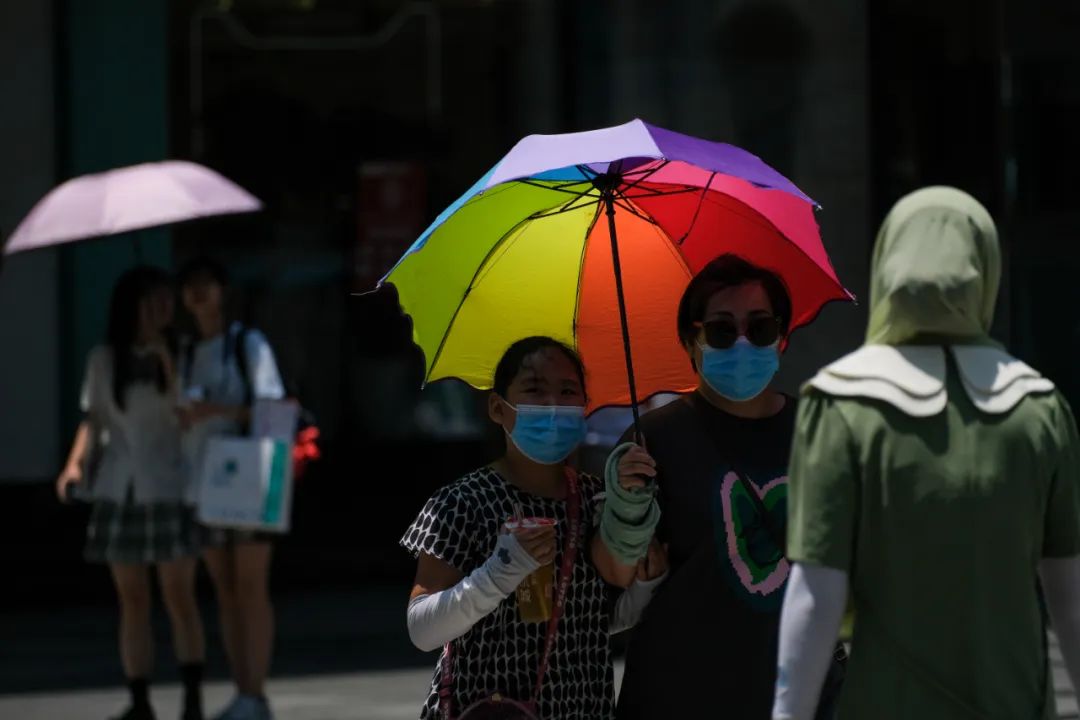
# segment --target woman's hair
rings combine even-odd
[[[112,292],[106,331],[106,343],[111,350],[113,371],[113,398],[119,408],[125,409],[124,392],[133,381],[135,374],[135,359],[133,348],[138,331],[141,302],[157,291],[172,288],[171,278],[165,270],[151,266],[139,266],[125,272],[117,281]],[[159,365],[156,374],[156,384],[160,392],[166,391],[167,381],[164,368]]]
[[[190,260],[183,265],[177,275],[179,287],[184,287],[194,283],[209,280],[223,288],[228,287],[229,281],[228,273],[224,266],[209,256],[201,255]]]
[[[575,367],[583,392],[585,391],[585,372],[583,364],[579,356],[574,350],[562,343],[552,338],[543,336],[534,336],[517,341],[509,347],[497,365],[493,382],[493,391],[505,399],[510,385],[524,367],[525,360],[537,352],[547,349],[556,349],[565,355]]]
[[[699,332],[695,324],[703,319],[710,298],[723,289],[756,282],[761,284],[770,301],[774,313],[780,320],[781,335],[786,336],[790,326],[792,312],[790,296],[782,280],[772,272],[754,265],[733,254],[724,254],[711,261],[689,284],[681,299],[677,316],[677,326],[680,342],[685,346],[691,345]]]

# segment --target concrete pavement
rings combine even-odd
[[[375,720],[416,719],[430,672],[424,670],[393,671],[276,679],[268,688],[277,720],[357,720],[363,718]],[[102,720],[119,711],[126,705],[126,693],[121,689],[57,692],[0,697],[0,718],[8,720]],[[180,717],[180,687],[175,684],[153,688],[152,699],[159,718],[163,720]],[[219,681],[208,684],[205,695],[207,712],[215,712],[229,701],[231,689],[228,684]]]
[[[316,590],[277,597],[278,629],[275,675],[268,689],[278,720],[404,720],[416,717],[431,678],[435,655],[420,653],[411,647],[405,630],[403,592],[398,586],[351,591]],[[110,606],[76,608],[41,608],[0,615],[0,720],[102,720],[122,709],[126,702],[115,649],[116,609]],[[168,647],[168,630],[158,607],[157,623],[159,683],[153,687],[153,698],[160,720],[178,718],[180,693]],[[206,607],[210,654],[206,707],[211,713],[224,705],[231,695],[211,605]],[[1059,717],[1080,720],[1075,693],[1070,686],[1056,639],[1051,638],[1050,651]],[[616,669],[616,682],[621,681],[621,662]]]
[[[1069,680],[1062,655],[1056,639],[1051,632],[1050,639],[1050,651],[1051,671],[1053,675],[1056,704],[1059,718],[1080,718],[1080,710],[1078,704],[1077,695]]]
[[[274,679],[269,690],[277,720],[415,720],[431,676],[431,667],[411,669],[361,672]],[[123,689],[103,690],[55,691],[25,694],[0,695],[0,717],[4,720],[100,720],[120,710],[127,700]],[[1059,718],[1079,719],[1076,695],[1070,686],[1056,641],[1051,641],[1051,658]],[[153,688],[153,700],[161,720],[179,717],[180,687],[174,683]],[[216,681],[206,687],[206,707],[211,713],[224,705],[230,697],[231,689],[227,683]],[[623,666],[620,661],[616,665],[616,685],[621,685]]]
[[[275,679],[268,688],[276,720],[416,720],[432,674],[431,668],[389,671],[376,671],[347,674]],[[61,692],[0,696],[0,717],[4,720],[101,720],[122,709],[126,701],[126,693],[120,689]],[[170,720],[180,716],[180,687],[174,684],[154,688],[152,696],[159,720]],[[225,682],[213,682],[206,689],[207,711],[214,712],[228,701],[231,690]],[[616,683],[621,682],[622,666],[620,662],[616,668]]]

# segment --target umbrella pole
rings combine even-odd
[[[615,217],[615,207],[613,194],[610,190],[604,193],[604,199],[611,243],[613,264],[625,357],[634,427],[635,442],[642,445],[638,400],[633,365],[628,321],[619,255]]]

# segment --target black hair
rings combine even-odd
[[[677,317],[677,329],[681,345],[691,346],[699,331],[695,324],[703,319],[710,298],[723,289],[755,282],[760,283],[769,298],[774,314],[779,318],[781,335],[786,336],[790,326],[792,311],[790,296],[782,280],[772,272],[754,265],[733,254],[724,254],[711,261],[689,284],[680,301]]]
[[[106,331],[106,342],[111,351],[113,371],[113,398],[119,408],[125,409],[124,392],[134,379],[135,363],[133,348],[138,331],[140,303],[159,289],[172,289],[171,277],[164,269],[151,266],[139,266],[126,271],[117,281],[112,292]],[[167,386],[166,369],[159,364],[156,375],[156,384],[160,392],[165,392]],[[170,351],[175,350],[170,341]]]
[[[181,288],[200,281],[209,280],[219,285],[223,288],[228,287],[229,281],[228,273],[224,266],[213,258],[204,255],[195,257],[184,264],[178,274],[178,282]]]
[[[552,338],[544,336],[533,336],[518,341],[512,344],[503,355],[496,368],[493,383],[494,392],[505,399],[512,383],[522,369],[527,358],[540,351],[547,349],[555,349],[561,352],[571,361],[575,368],[584,393],[585,390],[585,372],[583,364],[578,354],[568,346]]]

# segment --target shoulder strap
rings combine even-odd
[[[445,645],[441,666],[441,676],[438,690],[439,706],[443,720],[453,720],[452,715],[453,667],[453,643],[450,642]]]
[[[247,339],[251,330],[247,325],[241,325],[237,332],[228,334],[223,351],[225,356],[223,362],[228,362],[230,341],[233,346],[233,350],[244,391],[244,405],[252,405],[254,398],[254,393],[251,380],[251,374],[247,354]]]
[[[566,476],[568,487],[568,514],[569,528],[565,541],[564,550],[556,594],[534,690],[528,703],[533,709],[537,705],[565,605],[566,597],[572,579],[577,553],[582,540],[581,523],[581,497],[577,474],[572,468],[566,467]],[[438,690],[440,712],[445,720],[452,720],[453,706],[453,642],[446,644],[442,661],[440,682]]]
[[[558,586],[544,649],[538,672],[537,680],[530,705],[535,707],[538,702],[560,622],[565,606],[566,596],[573,576],[574,566],[582,535],[581,530],[581,499],[577,473],[569,466],[565,470],[568,487],[568,502],[569,530],[566,538]]]

